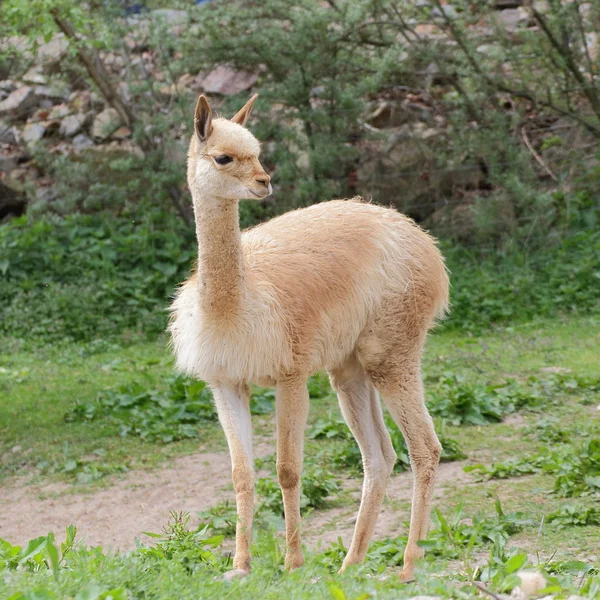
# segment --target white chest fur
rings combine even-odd
[[[275,299],[268,294],[262,294],[260,299],[248,299],[244,304],[244,313],[233,323],[224,324],[213,320],[202,313],[195,286],[187,282],[179,291],[171,307],[172,317],[169,327],[178,370],[197,378],[212,381],[226,380],[233,381],[256,381],[267,378],[276,378],[278,374],[290,368],[292,361],[292,352],[281,325],[276,320]]]

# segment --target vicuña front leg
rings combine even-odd
[[[285,516],[287,549],[285,560],[285,567],[290,570],[302,566],[304,561],[301,548],[300,523],[300,506],[301,478],[303,458],[304,434],[308,411],[309,399],[305,378],[295,377],[278,382],[276,390],[277,436],[277,472],[282,492]]]
[[[228,574],[228,578],[247,575],[250,571],[252,530],[254,505],[254,479],[252,449],[252,431],[249,406],[250,396],[247,385],[241,384],[237,386],[231,385],[221,385],[213,386],[213,392],[220,422],[225,432],[231,457],[233,485],[235,490],[237,507],[236,548],[233,563],[234,570]]]
[[[338,395],[339,402],[343,415],[359,445],[363,460],[364,478],[361,503],[350,548],[340,571],[345,570],[348,566],[362,562],[365,558],[384,496],[387,483],[395,463],[396,455],[384,422],[382,411],[376,389],[368,379],[364,370],[355,358],[351,358],[340,368],[330,373],[332,383]]]

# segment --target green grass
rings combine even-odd
[[[290,575],[282,572],[283,543],[278,519],[258,519],[253,575],[247,580],[226,585],[217,575],[228,568],[228,558],[213,536],[231,532],[230,506],[218,507],[201,517],[210,528],[181,535],[160,555],[144,549],[113,555],[76,546],[55,570],[51,551],[44,550],[2,575],[2,551],[0,545],[0,598],[106,598],[111,589],[113,598],[211,598],[216,597],[289,598],[400,598],[427,594],[458,598],[473,598],[472,579],[481,579],[498,593],[515,585],[511,568],[525,560],[557,577],[558,597],[567,597],[583,582],[582,592],[592,598],[600,588],[600,583],[584,569],[600,566],[600,541],[596,512],[590,509],[599,499],[593,487],[583,488],[583,496],[567,498],[555,491],[557,472],[542,472],[503,479],[486,479],[474,472],[444,483],[444,494],[434,502],[439,514],[427,545],[431,547],[416,583],[402,587],[388,568],[401,563],[404,536],[373,542],[366,565],[341,576],[334,575],[344,553],[336,543],[319,551],[309,550],[304,568]],[[108,415],[88,420],[65,421],[65,417],[76,405],[94,401],[99,393],[135,382],[146,382],[149,390],[167,391],[173,367],[162,340],[152,343],[137,343],[123,347],[103,342],[81,345],[68,344],[29,351],[9,342],[17,351],[0,356],[0,474],[8,486],[15,475],[31,475],[35,481],[66,480],[73,483],[71,492],[90,491],[89,484],[108,485],[126,469],[151,468],[173,457],[209,447],[211,451],[227,450],[218,423],[200,421],[201,437],[164,443],[121,434],[118,423]],[[531,322],[474,337],[455,331],[434,332],[429,341],[425,361],[425,383],[433,404],[438,394],[454,394],[458,384],[447,381],[450,372],[486,397],[491,385],[511,380],[519,394],[535,392],[534,402],[503,416],[503,422],[483,425],[443,425],[444,436],[455,439],[468,458],[460,465],[491,465],[524,460],[548,451],[571,450],[600,437],[598,375],[600,348],[600,323],[597,317]],[[322,483],[318,474],[334,451],[349,443],[338,422],[339,410],[324,377],[311,381],[310,428],[333,433],[330,438],[306,440],[307,475],[312,485]],[[320,530],[331,531],[333,521],[341,523],[357,510],[357,503],[347,493],[360,487],[359,475],[354,471],[339,490],[334,481],[345,473],[338,467],[331,485],[321,486],[315,505],[333,512]],[[499,540],[485,532],[497,530],[495,502],[499,498],[510,524]],[[254,415],[256,436],[261,437],[274,428],[272,413]],[[408,501],[391,497],[385,501],[402,515],[394,534],[407,532],[400,523],[407,515]],[[266,458],[260,469],[273,482],[274,462]],[[265,482],[271,501],[277,504],[277,488]],[[566,369],[559,375],[548,370]]]

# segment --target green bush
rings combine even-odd
[[[196,252],[194,232],[183,227],[180,221],[166,213],[152,212],[139,217],[122,217],[73,215],[63,219],[50,217],[38,220],[17,219],[0,228],[0,335],[43,339],[46,343],[66,339],[81,341],[105,337],[124,336],[128,331],[154,335],[164,331],[167,319],[166,310],[177,283],[186,278]]]

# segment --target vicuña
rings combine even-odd
[[[195,110],[194,131],[188,152],[187,177],[193,200],[198,247],[198,265],[191,277],[182,284],[173,303],[170,330],[178,369],[209,383],[229,446],[237,508],[236,548],[231,578],[250,573],[254,494],[254,480],[249,383],[276,388],[277,472],[282,491],[286,525],[286,567],[293,570],[303,564],[300,530],[300,495],[304,434],[309,404],[307,377],[323,368],[328,371],[343,414],[362,452],[364,471],[362,498],[352,541],[341,570],[364,560],[396,456],[384,422],[379,393],[407,441],[414,478],[410,528],[401,579],[412,580],[416,561],[424,554],[417,542],[425,537],[428,528],[435,477],[441,448],[425,405],[421,374],[422,353],[428,330],[447,311],[449,283],[444,261],[432,237],[398,211],[365,202],[360,198],[330,201],[292,211],[241,233],[238,212],[239,199],[261,199],[271,194],[270,177],[259,162],[260,144],[245,126],[257,96],[253,96],[231,120],[213,117],[206,97],[201,94]]]

